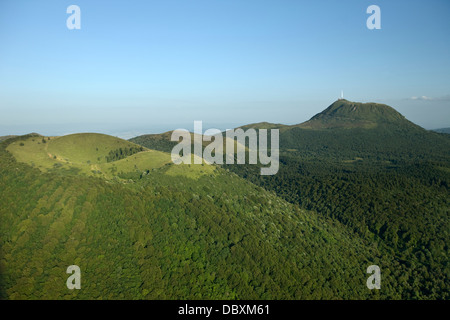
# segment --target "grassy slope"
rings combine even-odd
[[[135,146],[133,143],[117,138],[100,134],[75,134],[61,137],[30,137],[14,141],[8,145],[7,150],[12,153],[17,160],[35,167],[45,172],[51,171],[62,172],[71,172],[75,174],[94,175],[109,179],[119,174],[133,172],[150,170],[161,167],[171,162],[170,155],[159,151],[152,150],[148,150],[132,155],[124,159],[107,163],[105,158],[110,151],[120,148],[125,148]],[[178,170],[181,174],[182,170]]]
[[[20,162],[27,163],[38,168],[44,169],[45,168],[51,168],[56,162],[50,157],[46,151],[47,144],[42,142],[43,137],[27,137],[29,138],[17,140],[16,139],[8,145],[7,150],[13,154],[16,159]],[[48,141],[46,137],[44,141]]]
[[[48,152],[50,156],[56,155],[59,159],[68,161],[72,163],[81,164],[87,163],[87,161],[94,164],[101,163],[106,163],[106,157],[111,150],[115,150],[121,148],[127,148],[135,146],[134,144],[125,140],[102,134],[88,133],[83,133],[81,134],[74,134],[55,138],[51,140],[45,148]]]

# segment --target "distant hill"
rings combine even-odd
[[[442,128],[438,129],[431,130],[439,133],[443,133],[450,134],[450,128]]]
[[[151,134],[143,135],[129,139],[130,142],[143,146],[147,148],[161,151],[171,153],[174,146],[179,143],[175,141],[171,141],[171,136],[173,131],[169,131],[164,133],[158,134]],[[234,143],[235,147],[240,148],[247,149],[247,147],[243,146],[236,141]],[[211,141],[203,141],[203,135],[201,138],[203,147],[207,146]],[[224,151],[226,147],[226,138],[224,134],[222,134]],[[190,133],[191,137],[191,143],[194,144],[194,137],[195,137],[194,133]],[[243,126],[242,128],[246,130]]]
[[[342,99],[334,102],[323,111],[317,114],[307,121],[296,125],[283,125],[264,122],[240,127],[243,128],[278,128],[280,132],[280,148],[292,156],[300,156],[304,158],[326,158],[333,161],[337,160],[342,161],[360,158],[384,161],[389,161],[393,159],[446,159],[450,152],[450,139],[446,137],[424,129],[408,120],[393,108],[387,105],[375,103],[359,103]]]
[[[129,139],[128,141],[144,146],[144,147],[170,153],[174,146],[177,145],[177,142],[172,142],[171,140],[172,130],[164,133],[158,134],[149,134],[143,135]]]
[[[421,128],[409,121],[402,115],[390,106],[384,104],[372,103],[365,103],[353,102],[343,99],[336,101],[323,111],[314,116],[310,120],[295,126],[306,129],[327,129],[340,128],[344,129],[355,128],[363,128],[368,129],[375,128],[380,125],[392,125],[416,128]]]
[[[16,137],[15,135],[8,135],[6,136],[0,136],[0,142],[4,141],[8,139]]]
[[[261,123],[256,123],[242,126],[238,127],[244,130],[251,129],[249,128],[256,129],[280,129],[289,128],[289,126],[287,125],[270,123],[268,122],[259,122]]]
[[[281,133],[293,128],[312,129],[316,130],[333,129],[351,129],[355,128],[372,129],[384,125],[393,125],[418,129],[422,128],[407,120],[404,116],[388,105],[376,103],[366,103],[354,102],[343,99],[339,99],[333,103],[323,111],[315,115],[309,120],[305,122],[293,125],[287,125],[264,122],[241,126],[240,128],[245,129],[251,128],[258,129],[280,129]]]
[[[292,126],[288,130],[284,129],[280,137],[281,148],[294,150],[312,157],[326,157],[332,160],[354,159],[356,157],[375,159],[386,161],[394,159],[445,159],[449,156],[450,148],[450,139],[441,135],[426,130],[408,120],[394,109],[387,105],[372,103],[358,103],[345,100],[337,100],[322,112],[316,115],[306,122]]]
[[[7,135],[5,136],[0,136],[0,142],[4,141],[8,139],[18,137],[18,135]],[[39,134],[37,133],[32,132],[34,133],[30,133],[26,135],[29,136],[37,137],[42,135]]]
[[[317,114],[307,121],[296,125],[288,125],[265,122],[251,124],[238,127],[245,130],[250,128],[259,129],[280,129],[280,148],[291,155],[314,158],[315,157],[326,157],[332,160],[351,160],[358,157],[376,159],[383,161],[388,161],[395,158],[424,159],[431,158],[435,159],[447,157],[450,151],[450,140],[446,137],[424,129],[408,120],[393,108],[385,104],[352,102],[342,99],[334,102],[323,111]],[[128,140],[146,147],[167,152],[171,151],[176,142],[170,142],[171,131],[166,133],[141,136]]]

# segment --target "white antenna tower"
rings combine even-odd
[[[341,99],[344,99],[344,94],[342,89],[341,92]]]

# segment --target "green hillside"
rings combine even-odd
[[[275,123],[264,122],[246,125],[239,127],[245,130],[250,128],[257,129],[279,129],[282,133],[290,130],[296,128],[320,130],[331,129],[351,129],[355,128],[372,129],[380,126],[393,125],[399,126],[404,128],[424,130],[408,120],[393,108],[385,104],[352,102],[344,99],[341,99],[334,102],[323,111],[315,115],[308,121],[294,125],[274,124]]]
[[[252,165],[230,165],[224,167],[257,185],[273,191],[287,201],[341,223],[358,234],[367,241],[377,243],[383,255],[390,256],[399,263],[397,269],[401,274],[402,283],[396,289],[403,299],[444,299],[450,297],[450,285],[447,279],[450,271],[447,261],[450,255],[447,245],[450,241],[450,220],[448,215],[450,206],[450,136],[425,130],[409,121],[391,107],[373,103],[364,104],[345,100],[339,100],[307,122],[291,126],[263,123],[253,124],[241,127],[259,129],[280,128],[280,170],[275,176],[260,176],[260,167]]]
[[[143,146],[152,149],[170,153],[174,146],[177,145],[177,142],[172,142],[171,139],[172,131],[171,131],[160,134],[153,134],[143,135],[136,137],[130,139],[129,141]]]
[[[0,145],[0,186],[2,193],[0,204],[0,264],[1,298],[14,299],[279,299],[337,299],[398,298],[395,261],[380,254],[378,248],[332,220],[299,208],[223,169],[197,176],[167,174],[171,166],[167,165],[151,170],[144,175],[131,177],[128,183],[90,176],[68,174],[63,170],[43,171],[16,160],[9,151],[7,141]],[[366,267],[371,264],[379,264],[385,271],[384,277],[386,284],[381,291],[371,291],[366,288]],[[82,289],[71,291],[66,288],[66,268],[73,264],[79,265],[82,272]],[[30,144],[29,137],[18,137],[10,143]]]
[[[414,161],[425,160],[448,161],[450,154],[450,141],[449,137],[426,130],[412,123],[390,106],[374,103],[361,103],[344,100],[337,100],[322,112],[316,115],[306,122],[290,126],[279,125],[280,133],[280,144],[281,152],[288,156],[298,157],[311,160],[318,159],[326,159],[342,161],[352,161],[357,158],[374,161],[380,161],[384,163],[401,159]],[[278,125],[270,125],[273,129]]]
[[[7,150],[12,153],[17,160],[37,168],[44,172],[54,172],[60,174],[67,174],[95,176],[110,179],[123,176],[134,175],[163,166],[171,162],[170,155],[162,152],[147,149],[122,139],[102,134],[86,133],[82,134],[75,134],[59,137],[26,136],[20,139],[13,140],[7,145]]]
[[[375,128],[381,125],[394,125],[406,127],[411,127],[420,128],[404,118],[405,117],[391,107],[383,104],[373,103],[365,103],[353,102],[343,99],[336,101],[323,111],[314,116],[308,121],[296,126],[305,129],[317,129],[343,128],[347,129],[352,128],[363,128],[368,129]]]
[[[280,148],[293,155],[311,159],[320,158],[325,158],[342,161],[355,159],[356,157],[376,161],[392,161],[400,159],[405,160],[431,160],[446,161],[449,155],[450,145],[450,137],[420,129],[411,128],[407,129],[401,126],[387,125],[371,129],[359,128],[312,130],[295,127],[280,134]]]
[[[123,149],[123,150],[132,148],[137,146],[125,140],[102,134],[90,133],[83,133],[81,134],[73,134],[52,139],[45,148],[51,157],[55,156],[59,159],[65,160],[74,163],[83,164],[88,162],[97,164],[98,163],[105,163],[110,152],[116,150]]]
[[[449,212],[450,204],[450,136],[427,131],[411,123],[390,107],[372,104],[361,104],[338,101],[305,124],[311,125],[308,129],[301,124],[280,132],[280,171],[274,176],[260,176],[258,167],[247,165],[225,167],[258,185],[275,192],[284,199],[305,209],[314,211],[338,221],[368,240],[377,242],[383,254],[390,253],[399,261],[403,284],[398,289],[404,299],[444,299],[450,297],[450,285],[447,279],[450,270],[447,262],[449,258],[450,226]],[[358,113],[356,109],[364,107],[363,112]],[[362,124],[373,123],[370,127]]]

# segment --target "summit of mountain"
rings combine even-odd
[[[381,126],[390,126],[394,125],[398,127],[423,130],[423,129],[405,118],[404,116],[393,108],[385,104],[370,102],[368,103],[354,102],[343,99],[339,99],[333,103],[323,111],[317,114],[307,121],[294,126],[306,129],[346,129],[357,128],[372,129]]]

